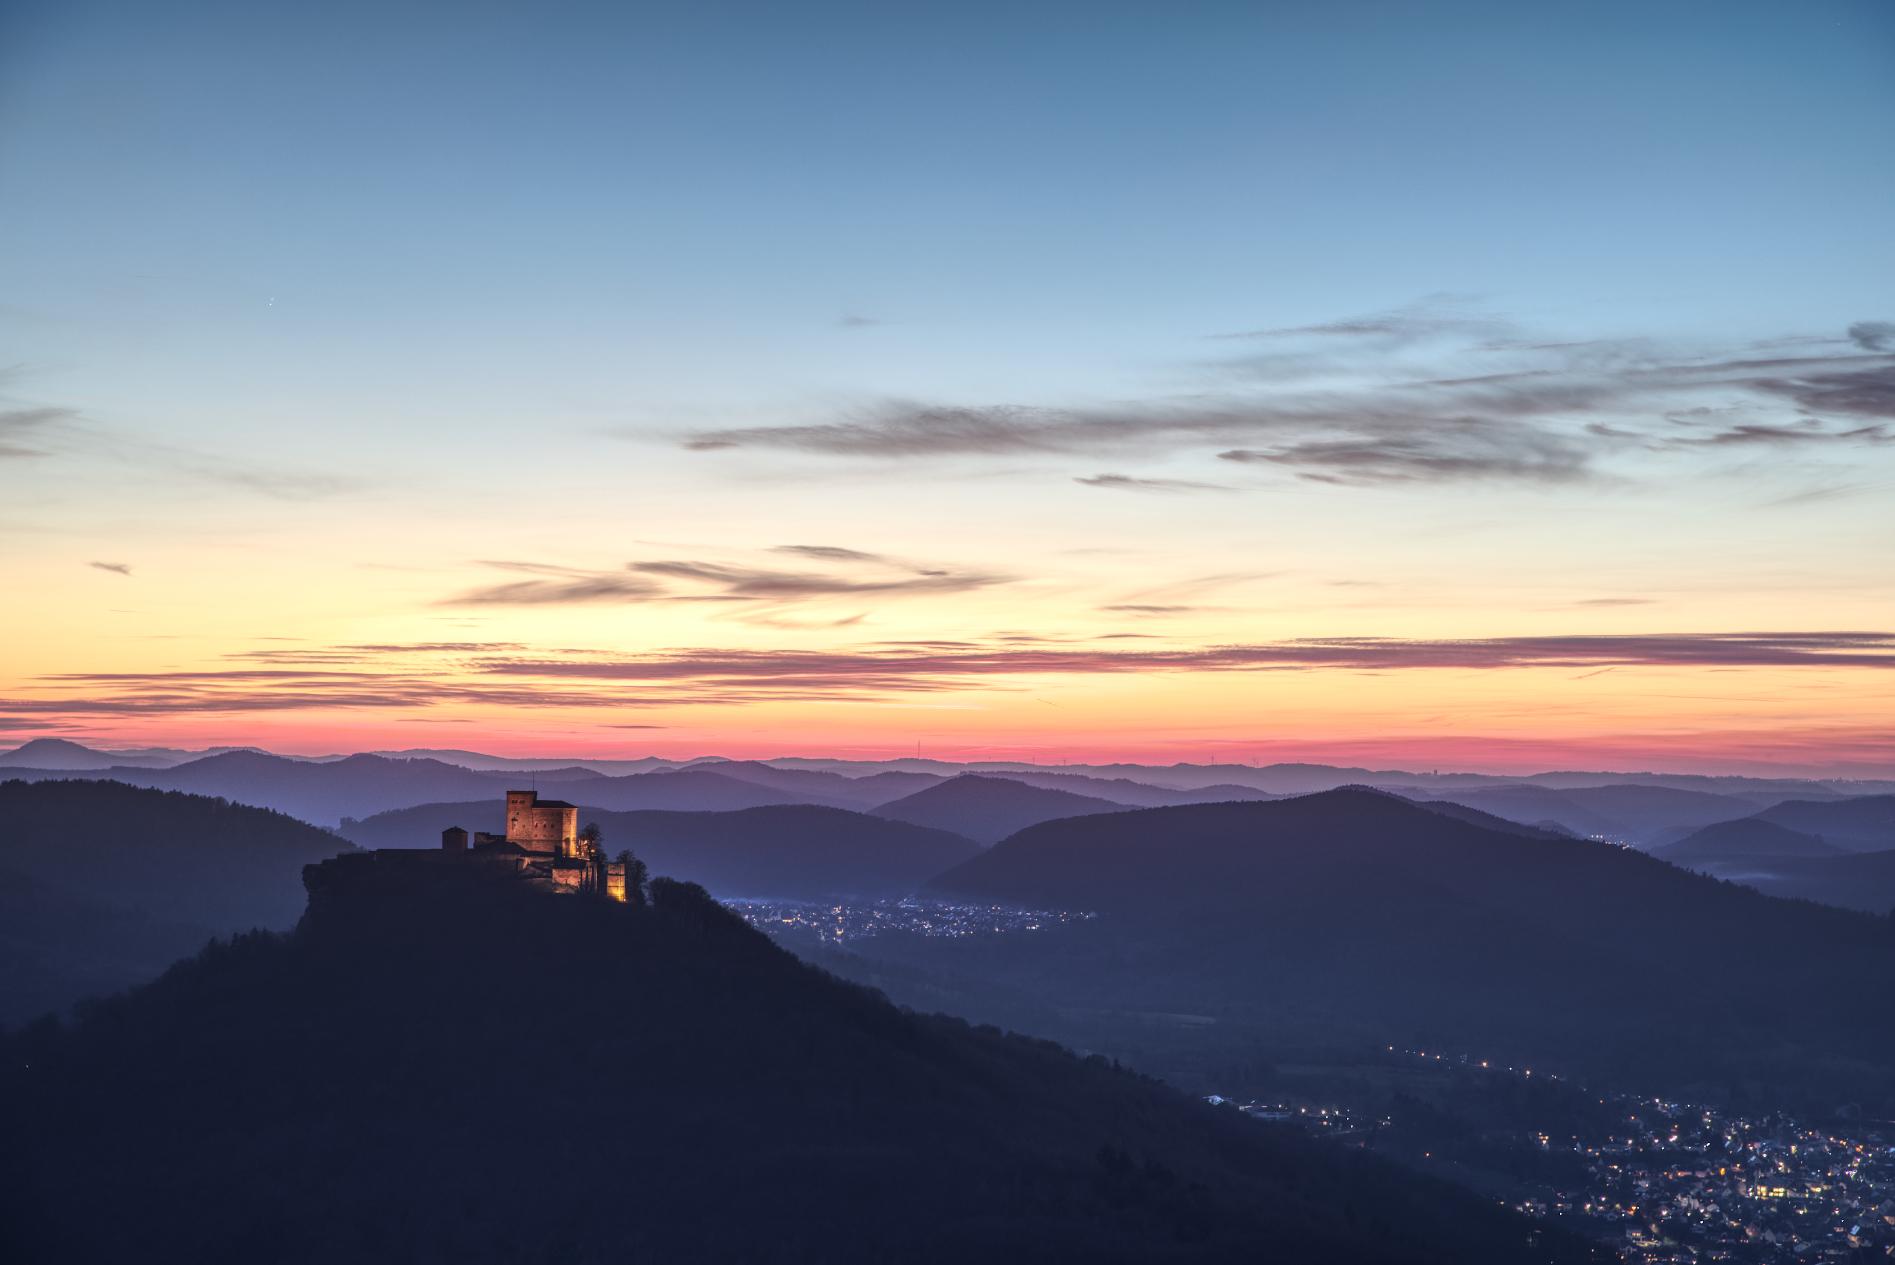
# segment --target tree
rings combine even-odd
[[[636,858],[630,850],[622,850],[615,859],[625,867],[625,889],[627,902],[633,904],[646,904],[646,887],[649,877],[648,867],[644,862]]]

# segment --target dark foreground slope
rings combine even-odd
[[[118,782],[80,779],[0,782],[0,864],[87,900],[143,909],[154,917],[205,926],[220,932],[258,927],[288,928],[302,913],[301,866],[351,849],[346,840],[280,813],[205,796],[129,786]]]
[[[98,1006],[68,1030],[41,1025],[6,1039],[0,1069],[11,1151],[0,1186],[7,1259],[25,1262],[626,1262],[1086,1261],[1471,1262],[1611,1260],[1609,1254],[1403,1169],[1210,1108],[1100,1060],[1084,1061],[1049,1044],[912,1015],[795,961],[689,885],[655,883],[655,907],[611,905],[480,883],[470,867],[402,866],[361,871],[436,873],[435,882],[327,893],[293,935],[254,934],[214,948],[151,985]]]
[[[801,901],[848,897],[876,899],[911,894],[928,879],[979,852],[978,844],[952,833],[842,809],[809,805],[772,805],[727,812],[609,811],[581,804],[579,821],[600,825],[607,852],[629,849],[656,871],[704,885],[721,898],[749,897]],[[424,848],[436,845],[442,830],[455,824],[471,831],[504,832],[505,803],[491,800],[427,805],[385,813],[344,827],[350,840],[366,848]]]
[[[926,940],[884,936],[855,946],[860,953],[994,986],[1073,1014],[1201,1017],[1175,1040],[1232,1063],[1271,1043],[1360,1049],[1369,1043],[1456,1050],[1704,1100],[1770,1093],[1827,1111],[1852,1100],[1879,1114],[1895,1107],[1895,930],[1888,919],[1777,898],[1685,871],[1630,849],[1579,839],[1530,840],[1478,828],[1375,792],[1340,790],[1293,800],[1158,809],[1038,824],[936,879],[931,889],[941,896],[1101,913],[1100,917],[1023,936]],[[1053,1026],[1068,1039],[1117,1052],[1135,1048],[1120,1038]]]

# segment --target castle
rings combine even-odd
[[[366,866],[407,870],[414,866],[467,865],[501,876],[525,880],[552,892],[594,896],[622,902],[627,900],[626,864],[608,860],[596,839],[583,835],[577,827],[578,807],[563,801],[539,799],[536,790],[507,792],[506,834],[474,833],[453,825],[442,832],[440,849],[381,849],[370,852],[349,853],[304,869],[304,884],[311,894]]]
[[[469,833],[456,825],[442,832],[442,848],[445,853],[464,853],[491,860],[513,860],[524,876],[550,879],[556,890],[584,894],[601,894],[618,901],[626,900],[625,864],[608,860],[596,842],[581,837],[577,825],[578,807],[560,800],[539,800],[536,790],[507,792],[506,832],[502,837],[479,831],[469,840]]]

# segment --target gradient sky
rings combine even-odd
[[[0,22],[0,535],[10,581],[0,740],[53,734],[104,745],[254,743],[289,752],[461,746],[512,754],[930,755],[946,759],[1315,760],[1500,771],[1555,767],[1895,774],[1895,522],[1895,5],[1855,2],[934,4],[58,2],[10,4]]]

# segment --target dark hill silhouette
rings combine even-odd
[[[1895,919],[1895,850],[1872,853],[1851,853],[1829,856],[1714,857],[1686,863],[1716,877],[1749,886],[1773,896],[1814,901],[1843,908],[1889,914]]]
[[[564,784],[602,780],[608,775],[588,767],[577,765],[569,765],[548,769],[539,769],[523,773],[508,771],[499,772],[498,779],[506,781],[510,788],[520,788],[537,789],[536,784],[550,782]],[[487,775],[493,779],[496,775],[490,770]]]
[[[470,798],[505,791],[506,775],[484,774],[430,760],[392,760],[365,754],[329,762],[300,761],[253,751],[231,751],[164,768],[111,767],[97,772],[127,785],[221,797],[282,812],[307,822],[330,825],[347,816],[361,816],[418,802]],[[0,773],[29,781],[68,776],[57,772],[6,769]]]
[[[817,800],[800,792],[765,786],[720,773],[695,768],[670,772],[658,772],[592,780],[560,792],[571,799],[583,799],[587,804],[616,811],[648,809],[683,811],[727,811],[768,805],[809,804]],[[518,775],[505,775],[518,782]]]
[[[1819,836],[1801,833],[1756,816],[1711,825],[1697,831],[1676,843],[1654,850],[1654,854],[1675,863],[1688,865],[1703,859],[1768,856],[1801,856],[1808,857],[1845,855],[1848,850],[1833,846]]]
[[[211,929],[163,920],[138,909],[110,905],[76,896],[14,869],[0,868],[0,1024],[19,1024],[53,1010],[62,1009],[84,997],[107,994],[154,979],[173,962],[200,949],[212,936]]]
[[[96,751],[70,740],[55,738],[37,738],[10,751],[0,752],[0,766],[11,768],[57,770],[70,772],[99,770],[118,765],[138,767],[161,767],[173,762],[158,757],[126,758],[110,752]]]
[[[1863,1001],[1895,991],[1895,933],[1886,919],[1777,899],[1691,873],[1630,849],[1584,840],[1531,841],[1478,828],[1376,792],[1342,790],[1291,800],[1144,810],[1034,825],[933,881],[927,890],[944,897],[1103,913],[1102,917],[1024,936],[933,940],[880,937],[858,951],[978,980],[1067,1009],[1211,1016],[1198,1042],[1230,1047],[1267,1039],[1331,1045],[1427,1040],[1629,1085],[1720,1094],[1731,1084],[1767,1084],[1825,1097],[1842,1091],[1895,1110],[1895,1013]]]
[[[1819,834],[1829,843],[1849,851],[1868,852],[1895,849],[1895,795],[1874,795],[1839,801],[1785,801],[1757,814],[1757,818],[1806,834]]]
[[[0,819],[9,825],[0,835],[0,863],[59,889],[109,904],[141,907],[155,917],[208,927],[221,933],[237,929],[290,927],[302,910],[301,866],[352,849],[345,840],[278,812],[197,795],[140,788],[102,779],[0,782]]]
[[[360,820],[346,819],[338,832],[357,847],[368,849],[408,849],[425,848],[438,843],[441,831],[455,825],[472,832],[504,834],[506,826],[505,800],[499,797],[484,797],[478,800],[432,803],[385,811]],[[590,821],[605,810],[581,806],[582,821]]]
[[[695,764],[692,769],[779,790],[793,792],[802,797],[800,802],[813,802],[860,810],[867,809],[947,780],[937,775],[893,771],[862,778],[853,778],[827,771],[797,769],[780,769],[761,761],[720,761]]]
[[[238,802],[272,808],[315,824],[330,825],[344,817],[361,815],[422,800],[474,797],[497,788],[495,777],[431,760],[392,760],[376,756],[356,755],[331,763],[310,763],[250,752],[230,752],[129,779],[117,770],[113,776],[138,784],[226,797]]]
[[[1577,837],[1569,831],[1522,823],[1499,817],[1450,801],[1409,801],[1425,811],[1500,833],[1523,838],[1539,840]]]
[[[1027,826],[1053,819],[1126,811],[1126,806],[1099,798],[1040,788],[1003,778],[963,775],[875,808],[876,816],[947,830],[989,845]]]
[[[979,852],[977,843],[947,831],[817,805],[774,805],[721,813],[648,811],[597,815],[609,851],[627,846],[655,870],[702,884],[719,896],[808,900],[850,896],[869,899],[904,896],[917,890],[933,875]]]
[[[1187,790],[1155,785],[1126,778],[1099,778],[1071,773],[996,771],[981,776],[1012,780],[1038,787],[1094,797],[1127,806],[1152,807],[1237,800],[1268,800],[1280,797],[1251,787],[1227,783],[1210,785]]]
[[[600,825],[608,853],[628,847],[655,869],[704,885],[719,896],[811,900],[845,897],[876,899],[911,894],[932,876],[977,853],[976,843],[948,832],[844,810],[812,805],[773,805],[730,812],[608,811],[582,804],[579,821]],[[437,845],[441,831],[454,824],[470,831],[504,832],[504,802],[490,799],[396,810],[349,825],[346,834],[364,848],[423,848]]]
[[[1605,1261],[1613,1254],[1359,1150],[1345,1150],[1185,1098],[1158,1084],[1041,1042],[910,1014],[794,960],[689,885],[657,880],[653,906],[627,906],[454,881],[326,894],[291,937],[258,933],[215,947],[151,985],[94,1007],[69,1029],[37,1024],[0,1045],[0,1091],[10,1132],[0,1196],[9,1259],[24,1261],[488,1263],[662,1261],[672,1265],[988,1262],[1275,1262],[1314,1265]]]
[[[1665,831],[1683,828],[1691,831],[1712,823],[1750,816],[1758,806],[1752,800],[1705,792],[1650,785],[1622,784],[1561,789],[1527,785],[1424,793],[1428,799],[1447,799],[1515,822],[1530,823],[1549,819],[1559,821],[1575,832],[1642,844],[1652,841]],[[1413,794],[1406,788],[1390,788],[1406,795]]]
[[[728,810],[767,804],[810,802],[806,796],[696,769],[609,778],[575,765],[546,773],[480,772],[428,759],[394,759],[362,754],[327,762],[302,761],[238,750],[162,769],[116,767],[101,771],[113,780],[136,786],[183,790],[270,808],[321,826],[423,803],[473,801],[550,782],[566,798],[580,797],[612,809]],[[21,773],[23,780],[38,780],[60,774],[37,771]]]
[[[892,770],[851,779],[856,790],[876,804],[886,803],[950,779],[945,776],[934,774]]]

